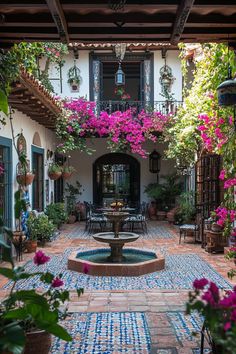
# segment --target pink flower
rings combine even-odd
[[[224,330],[227,331],[230,329],[231,329],[231,322],[226,322],[224,325]]]
[[[88,274],[89,272],[89,266],[86,262],[85,264],[84,262],[82,271],[84,274]]]
[[[193,287],[196,289],[200,290],[204,288],[208,283],[208,280],[206,278],[203,278],[199,279],[195,279],[193,283]]]
[[[226,170],[224,169],[222,170],[221,171],[219,177],[220,180],[224,180],[225,178]]]
[[[46,256],[43,252],[39,250],[39,251],[36,252],[33,259],[34,263],[35,264],[39,266],[40,265],[42,265],[46,263],[50,260],[50,257]]]
[[[60,287],[64,285],[64,282],[59,278],[57,277],[53,279],[52,284],[51,284],[53,288],[55,288]]]
[[[4,173],[4,167],[2,163],[0,163],[0,175],[1,177]]]

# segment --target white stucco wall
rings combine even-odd
[[[75,172],[69,181],[72,185],[77,179],[82,184],[83,194],[79,197],[80,201],[93,201],[93,164],[95,160],[105,154],[110,153],[110,150],[107,149],[106,140],[104,139],[93,139],[92,142],[89,139],[87,144],[96,150],[92,155],[88,155],[85,153],[77,152],[75,151],[70,154],[71,158],[70,162],[76,169],[76,174]],[[146,185],[156,182],[157,178],[155,174],[149,172],[149,158],[144,159],[135,155],[131,155],[134,157],[140,162],[140,201],[148,201],[148,198],[144,191]],[[171,160],[161,159],[161,170],[159,176],[170,174],[174,172],[174,162]],[[164,154],[163,152],[165,148],[165,144],[156,144],[155,147],[158,152],[163,156]],[[148,152],[152,152],[154,148],[154,144],[148,142],[145,146]],[[160,177],[160,182],[162,181]]]
[[[17,135],[22,132],[26,140],[27,146],[27,157],[30,161],[30,166],[32,169],[31,152],[33,139],[35,132],[38,132],[41,142],[41,146],[44,150],[44,174],[45,180],[48,179],[47,174],[47,169],[48,163],[46,155],[48,149],[55,152],[56,145],[56,141],[54,132],[46,128],[19,111],[15,110],[12,116],[13,118],[13,122],[14,136],[18,136]],[[18,185],[16,181],[16,166],[18,162],[18,156],[12,144],[12,199],[11,203],[12,207],[12,218],[14,215],[13,209],[14,203],[14,192],[18,189]],[[5,138],[12,139],[12,136],[9,119],[7,117],[6,122],[7,122],[6,126],[1,126],[0,132],[0,136]],[[53,181],[49,180],[49,200],[50,202],[51,191],[53,191]],[[32,186],[29,186],[30,201],[32,201]],[[46,205],[46,192],[44,186],[44,205]],[[13,221],[11,225],[14,225]]]
[[[55,93],[63,97],[75,97],[86,96],[89,100],[89,85],[90,81],[89,72],[89,51],[85,50],[81,50],[79,53],[79,59],[76,60],[76,64],[79,68],[81,72],[82,82],[79,92],[71,92],[69,84],[67,82],[67,73],[70,67],[74,66],[74,57],[72,52],[68,55],[64,57],[65,63],[62,69],[62,83],[63,89],[61,94],[60,89],[60,85],[59,81],[51,81],[55,89]],[[168,50],[166,56],[166,63],[172,70],[173,75],[175,79],[171,91],[174,95],[174,99],[178,101],[182,101],[182,82],[181,63],[178,50]],[[161,50],[152,51],[154,58],[154,101],[162,101],[165,99],[160,95],[161,91],[161,86],[159,81],[160,77],[160,69],[164,64],[164,59],[162,59]],[[49,74],[49,78],[55,77],[59,78],[59,74],[55,67],[51,67]],[[43,59],[40,64],[43,65]],[[115,84],[112,89],[114,91]]]

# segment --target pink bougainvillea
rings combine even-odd
[[[80,139],[95,136],[102,137],[106,137],[108,141],[108,146],[112,151],[123,150],[128,150],[145,158],[148,155],[143,146],[146,140],[156,141],[155,132],[162,132],[171,119],[171,115],[165,115],[159,112],[145,112],[144,110],[137,114],[136,109],[131,108],[123,112],[117,111],[110,114],[104,110],[100,114],[96,114],[96,106],[94,102],[90,102],[83,98],[64,102],[64,107],[67,111],[67,117],[59,122],[57,132],[64,142],[57,147],[70,150],[82,147]]]

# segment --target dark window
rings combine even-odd
[[[9,146],[0,145],[0,162],[1,166],[4,170],[4,173],[0,175],[0,213],[3,218],[4,225],[11,227],[11,193],[11,172],[12,168],[11,153],[11,147]]]
[[[35,177],[33,182],[32,191],[32,209],[39,211],[43,211],[44,207],[44,165],[43,150],[41,152],[39,148],[38,151],[35,151],[37,149],[33,147],[32,154],[32,166]]]

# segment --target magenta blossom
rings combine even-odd
[[[88,274],[89,272],[89,268],[90,268],[88,264],[86,262],[85,264],[84,262],[82,271],[84,274]]]
[[[223,170],[221,170],[219,177],[220,180],[224,180],[225,179],[226,171],[224,168]]]
[[[37,266],[42,265],[46,263],[50,260],[50,257],[45,255],[42,251],[41,251],[40,250],[36,252],[33,259],[34,264],[39,265]]]
[[[54,278],[51,284],[53,288],[55,288],[60,287],[64,285],[64,283],[60,278],[56,277],[57,278]]]
[[[204,289],[204,287],[208,284],[208,280],[206,278],[202,278],[200,279],[195,279],[193,283],[193,287],[196,289],[200,290]]]

